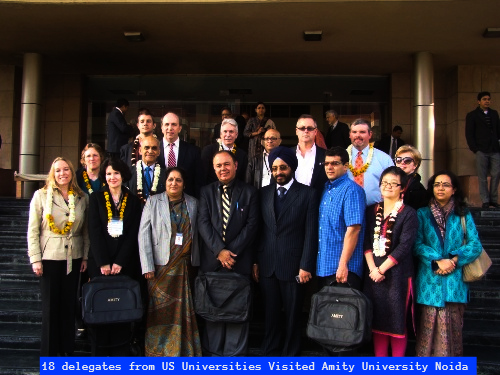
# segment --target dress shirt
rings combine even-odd
[[[232,151],[234,147],[234,143],[230,148],[225,145],[226,144],[221,143],[220,145],[221,145],[223,150],[224,150],[232,152]]]
[[[170,150],[170,144],[164,137],[164,143],[163,141],[164,147],[164,154],[165,164],[165,168],[168,168],[168,157]],[[179,137],[173,142],[174,146],[173,149],[175,154],[176,166],[178,165],[178,161],[179,149],[180,140]]]
[[[382,199],[379,186],[379,180],[382,173],[385,169],[395,165],[389,155],[384,152],[374,148],[373,157],[371,162],[367,170],[364,174],[364,188],[366,195],[366,205],[368,206],[372,204],[380,202]],[[363,164],[366,163],[369,151],[369,146],[366,146],[362,151]],[[351,160],[354,162],[359,151],[354,147],[352,147],[351,154]],[[349,169],[348,173],[350,178],[353,180],[355,179]]]
[[[271,182],[272,173],[271,170],[271,166],[269,166],[269,159],[268,161],[269,153],[266,152],[268,151],[264,151],[262,160],[263,164],[262,168],[261,187],[268,186]]]
[[[276,184],[276,190],[278,190],[278,188],[283,187],[287,190],[285,192],[284,195],[286,195],[287,194],[291,186],[294,181],[293,177],[286,185],[282,185]]]
[[[297,145],[296,154],[298,162],[298,167],[295,173],[295,177],[297,181],[305,185],[310,186],[315,163],[316,153],[316,146],[317,145],[313,144],[312,148],[306,152],[303,158],[300,150],[299,145]]]
[[[333,125],[330,125],[332,131],[333,130],[336,128],[336,127],[338,123],[338,119]]]
[[[317,275],[323,277],[330,276],[336,273],[343,248],[344,238],[348,226],[361,225],[361,227],[355,249],[348,263],[348,270],[355,273],[362,278],[363,274],[363,244],[365,228],[364,218],[365,212],[365,194],[363,189],[345,174],[337,179],[326,183],[320,204],[319,211],[319,241],[317,263]]]

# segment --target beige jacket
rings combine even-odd
[[[89,201],[86,194],[82,197],[75,196],[75,214],[76,218],[70,231],[64,235],[60,235],[55,233],[50,230],[48,220],[45,216],[47,191],[43,189],[39,189],[35,193],[31,201],[30,206],[28,232],[28,255],[31,263],[37,262],[42,260],[63,260],[70,259],[69,254],[73,260],[81,258],[87,260],[90,245],[88,233],[87,220]],[[54,189],[53,196],[52,214],[56,227],[60,229],[64,228],[68,220],[69,213],[69,209],[58,189]]]

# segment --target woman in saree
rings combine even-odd
[[[149,302],[147,317],[147,328],[145,342],[145,356],[201,356],[201,348],[190,285],[191,264],[199,264],[197,228],[197,212],[198,200],[184,193],[184,173],[181,168],[173,167],[166,170],[166,193],[151,196],[147,201],[143,211],[139,234],[139,243],[142,271],[148,282]]]

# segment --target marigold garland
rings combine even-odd
[[[109,194],[106,190],[104,193],[106,208],[107,208],[108,226],[108,232],[112,237],[116,238],[120,236],[121,235],[117,235],[109,233],[110,229],[109,227],[112,219],[111,201],[110,200]],[[123,221],[125,207],[127,202],[128,194],[129,193],[125,192],[122,203],[120,207],[119,216],[119,221]]]
[[[88,175],[86,171],[84,169],[83,174],[83,178],[86,185],[86,187],[89,193],[89,195],[93,193],[93,189],[91,187]]]
[[[369,151],[366,163],[360,168],[358,169],[354,168],[352,164],[352,145],[348,146],[347,151],[349,155],[349,169],[353,175],[355,177],[356,177],[365,173],[369,167],[370,164],[373,158],[374,151],[374,147],[371,143],[369,146]]]
[[[389,250],[391,245],[392,233],[392,229],[394,225],[397,215],[403,206],[403,200],[398,200],[390,213],[387,226],[385,239],[386,239],[384,248],[380,250],[380,239],[381,225],[383,218],[384,206],[383,202],[378,205],[375,219],[374,237],[373,246],[373,252],[374,256],[382,257],[386,255]]]
[[[68,221],[65,226],[62,230],[57,227],[54,222],[54,218],[52,214],[53,194],[53,190],[50,186],[47,191],[46,210],[46,216],[50,230],[54,233],[61,235],[68,233],[71,229],[76,217],[75,210],[75,197],[72,188],[69,189],[68,194],[68,206],[70,211]]]
[[[222,141],[221,139],[217,139],[217,141],[219,145],[219,150],[225,150],[225,148],[223,146]],[[237,148],[236,144],[233,144],[233,146],[231,150],[229,150],[231,153],[236,154],[236,148]]]

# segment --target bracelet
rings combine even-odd
[[[384,273],[381,272],[379,267],[377,267],[377,270],[380,275],[384,276]]]

